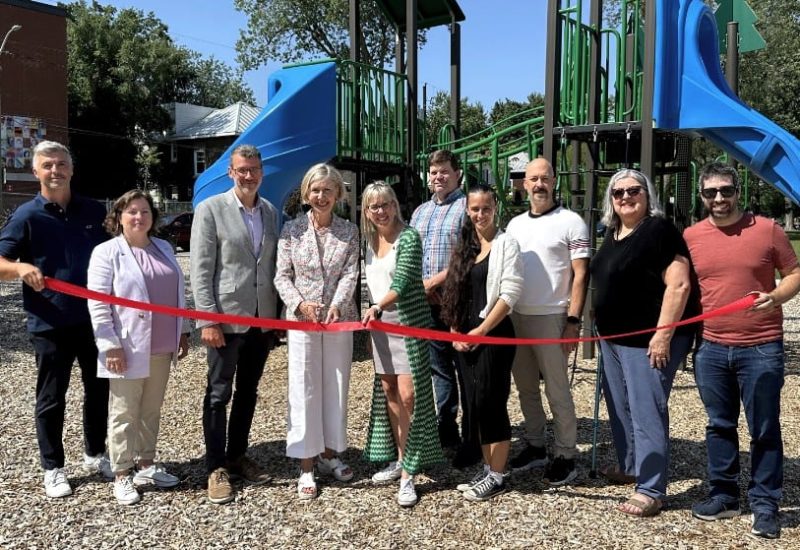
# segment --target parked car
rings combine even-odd
[[[171,242],[175,248],[180,248],[184,251],[189,251],[190,247],[191,230],[193,218],[193,213],[189,212],[170,214],[163,216],[157,232],[158,236]]]

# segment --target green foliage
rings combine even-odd
[[[229,65],[213,57],[204,58],[193,52],[193,62],[191,66],[193,77],[189,81],[189,88],[183,92],[185,97],[182,101],[199,105],[222,108],[239,101],[252,105],[256,105],[255,97],[252,90],[244,83],[242,69],[235,70]]]
[[[248,17],[247,28],[240,31],[240,36],[236,46],[238,54],[237,61],[246,69],[255,69],[271,60],[286,63],[305,61],[318,57],[349,58],[349,0],[234,0],[234,7]],[[374,2],[361,2],[362,61],[371,65],[382,67],[393,58],[395,31]],[[419,36],[420,45],[424,44],[425,34],[423,30]]]
[[[759,19],[757,28],[767,43],[767,49],[746,53],[741,56],[739,69],[740,81],[739,95],[742,99],[769,118],[795,135],[800,137],[800,58],[796,55],[800,48],[800,0],[760,0],[751,4]]]
[[[428,101],[427,116],[425,123],[425,132],[426,144],[431,146],[439,142],[440,133],[443,127],[451,122],[450,113],[450,94],[440,90]],[[461,98],[461,136],[466,137],[485,130],[487,126],[487,116],[483,106],[480,102],[470,103],[468,98]]]
[[[800,49],[800,0],[761,0],[748,2],[758,18],[755,27],[768,44],[766,49],[744,53],[740,56],[739,77],[739,96],[747,103],[794,135],[800,138],[800,61],[795,53]],[[782,194],[770,185],[759,181],[753,175],[750,188],[751,199],[748,207],[766,216],[778,218],[786,212],[786,205]]]
[[[530,94],[525,102],[507,99],[496,101],[488,115],[488,122],[496,132],[520,123],[535,117],[543,115],[543,111],[538,111],[534,112],[534,109],[543,107],[545,99],[541,93],[536,92]],[[512,141],[517,138],[521,138],[525,133],[521,130],[513,131],[504,141]]]
[[[220,108],[239,100],[253,102],[253,92],[242,82],[241,75],[214,58],[204,59],[196,52],[176,45],[169,36],[167,26],[153,14],[131,9],[120,9],[82,0],[65,5],[69,15],[67,29],[69,78],[68,85],[69,117],[71,128],[70,142],[77,164],[75,184],[83,192],[96,197],[114,197],[142,183],[138,177],[143,168],[152,168],[151,161],[142,164],[141,140],[170,128],[169,114],[161,105],[174,101],[196,103]]]

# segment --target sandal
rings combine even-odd
[[[298,480],[297,489],[298,498],[301,500],[310,500],[317,497],[317,486],[314,477],[313,471],[311,472],[302,472]]]
[[[330,475],[340,482],[347,482],[353,479],[354,474],[351,468],[342,462],[337,456],[327,459],[320,455],[318,458],[317,468],[320,473],[326,475]]]
[[[660,513],[663,504],[657,499],[653,499],[640,493],[638,493],[627,500],[624,504],[620,504],[617,508],[619,511],[625,514],[637,517],[652,517]],[[631,512],[624,509],[625,505],[632,507],[637,511]],[[649,499],[648,501],[644,501],[641,497]]]
[[[608,466],[599,470],[600,474],[613,484],[622,485],[632,484],[636,482],[636,476],[626,474],[615,467]]]

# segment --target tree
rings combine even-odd
[[[257,104],[252,91],[243,81],[242,70],[235,70],[223,62],[212,57],[205,59],[194,53],[191,67],[193,76],[189,81],[189,88],[184,91],[185,102],[221,108],[239,101],[253,105]]]
[[[525,102],[506,99],[496,101],[488,115],[488,123],[493,126],[496,132],[539,116],[543,116],[543,111],[534,111],[535,108],[544,107],[544,96],[540,93],[531,93]],[[505,143],[524,136],[524,130],[518,130],[513,132],[504,139]]]
[[[450,94],[440,90],[429,100],[425,125],[426,144],[431,147],[438,143],[441,131],[444,126],[451,122],[450,113]],[[467,137],[487,129],[487,117],[483,106],[480,102],[470,103],[468,98],[461,98],[461,137]]]
[[[200,102],[213,107],[221,107],[238,100],[253,101],[252,91],[243,84],[241,76],[213,58],[205,60],[196,52],[176,45],[169,36],[167,27],[152,13],[147,14],[135,9],[117,9],[94,2],[88,4],[82,0],[65,6],[69,15],[67,28],[69,77],[68,90],[71,147],[79,165],[75,175],[75,186],[91,196],[113,197],[141,184],[139,173],[153,167],[153,158],[142,154],[141,142],[170,128],[170,117],[163,105],[170,102]]]
[[[241,31],[236,47],[238,54],[237,61],[246,69],[255,69],[272,59],[282,63],[291,63],[312,59],[316,57],[349,58],[349,0],[234,0],[234,7],[248,17],[247,27]],[[375,2],[361,2],[362,61],[381,68],[393,58],[395,34],[394,29]],[[422,30],[418,39],[424,45],[425,34]]]

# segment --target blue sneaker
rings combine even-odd
[[[722,519],[735,517],[740,514],[740,508],[738,502],[727,503],[714,498],[710,498],[700,503],[697,503],[692,506],[692,515],[696,518],[707,521],[712,521]]]
[[[776,539],[780,537],[780,524],[777,513],[765,512],[755,512],[753,515],[753,521],[751,530],[751,534],[761,538],[772,539]]]

